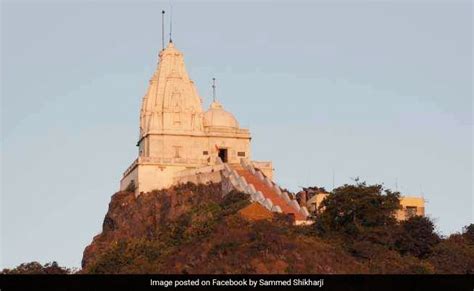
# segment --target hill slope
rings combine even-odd
[[[232,192],[223,198],[220,184],[199,185],[187,184],[164,190],[145,193],[135,198],[134,194],[129,192],[119,192],[113,195],[103,225],[103,230],[84,251],[82,273],[279,273],[415,273],[436,272],[435,266],[427,261],[410,256],[402,256],[397,252],[381,246],[370,249],[371,256],[357,256],[338,238],[320,238],[314,232],[314,226],[292,226],[286,217],[276,214],[271,219],[254,221],[244,218],[238,211],[250,204],[245,193]]]

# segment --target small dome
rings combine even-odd
[[[204,118],[203,123],[205,127],[223,127],[238,128],[239,124],[235,118],[231,113],[224,110],[222,105],[215,100],[210,106],[210,107],[204,114]]]

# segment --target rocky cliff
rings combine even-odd
[[[245,194],[232,192],[223,198],[220,184],[198,185],[188,184],[166,190],[146,193],[135,198],[134,194],[129,192],[119,192],[113,195],[106,215],[104,219],[102,233],[94,237],[93,242],[85,249],[82,262],[83,272],[88,273],[288,273],[306,273],[310,272],[327,273],[365,272],[368,268],[354,260],[351,256],[333,246],[305,233],[305,228],[292,226],[284,216],[272,214],[272,218],[259,220],[248,219],[238,211],[250,204]]]
[[[169,189],[144,193],[136,197],[130,192],[119,192],[113,195],[103,223],[102,231],[83,252],[82,273],[193,273],[207,274],[228,273],[328,273],[470,273],[474,268],[474,225],[463,234],[454,234],[447,239],[437,240],[437,244],[431,247],[429,256],[416,256],[387,241],[387,233],[412,233],[409,228],[420,229],[416,224],[424,221],[420,218],[408,224],[395,224],[388,229],[370,228],[360,235],[349,237],[343,233],[321,236],[314,226],[294,226],[286,215],[269,212],[264,208],[249,202],[248,195],[234,191],[223,197],[220,184],[197,185],[187,184]],[[402,236],[410,239],[409,250],[417,250],[426,243],[426,237]]]

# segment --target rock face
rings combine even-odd
[[[216,203],[222,199],[221,187],[220,184],[202,185],[197,186],[192,184],[159,191],[155,191],[142,194],[135,198],[134,192],[118,192],[113,195],[109,204],[109,208],[103,222],[102,233],[94,237],[92,243],[85,248],[82,261],[82,267],[86,268],[90,262],[95,260],[102,252],[112,245],[121,241],[125,241],[133,239],[145,239],[150,240],[159,239],[159,234],[163,227],[167,222],[174,221],[183,214],[189,212],[193,206],[206,203]]]
[[[222,198],[221,184],[196,185],[188,184],[164,190],[145,193],[136,198],[132,192],[119,192],[113,195],[106,215],[104,219],[102,233],[94,237],[93,242],[85,249],[82,262],[83,273],[342,273],[367,272],[366,268],[347,254],[313,236],[304,235],[304,228],[292,226],[289,218],[283,215],[273,213],[262,220],[249,219],[241,214],[243,209],[248,209],[250,204],[245,193],[233,192]]]

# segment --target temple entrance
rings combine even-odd
[[[227,163],[228,161],[228,154],[227,149],[219,149],[218,151],[218,155],[222,161],[222,162]]]

